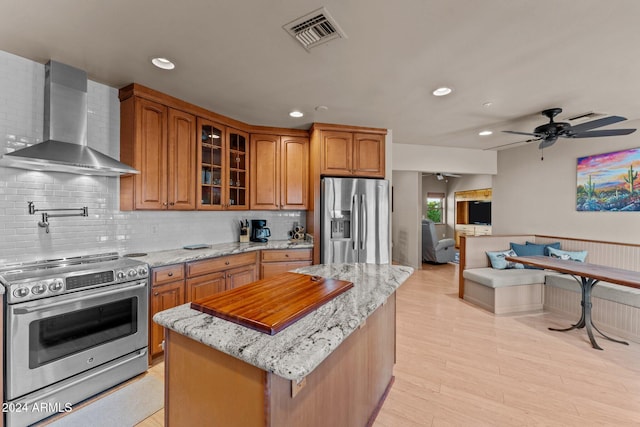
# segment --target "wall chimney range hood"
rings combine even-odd
[[[11,167],[32,170],[62,172],[87,175],[114,176],[140,173],[136,169],[87,146],[87,75],[85,71],[51,60],[45,65],[44,142],[3,155],[0,161],[1,165]]]

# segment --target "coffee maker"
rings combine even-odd
[[[271,236],[270,229],[266,227],[266,220],[251,220],[251,228],[250,241],[255,242],[267,242],[269,237]]]

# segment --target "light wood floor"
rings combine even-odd
[[[397,363],[394,369],[396,380],[375,422],[374,427],[423,426],[640,426],[640,344],[622,345],[598,339],[604,351],[592,350],[583,329],[566,333],[549,331],[548,327],[564,327],[574,320],[547,313],[512,316],[497,316],[457,299],[457,267],[453,265],[434,266],[425,264],[398,290],[397,307]],[[162,427],[164,413],[160,411],[138,425],[144,427]],[[162,375],[162,362],[152,368],[154,375]]]

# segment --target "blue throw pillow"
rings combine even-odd
[[[496,251],[486,252],[486,253],[490,260],[493,269],[511,269],[518,268],[520,269],[524,267],[523,264],[517,263],[510,261],[506,260],[505,257],[510,256],[518,256],[513,250],[509,249],[504,251]]]
[[[546,243],[542,244],[544,247],[544,254],[545,256],[549,256],[548,248],[561,249],[561,245],[560,242],[554,242],[552,243]],[[538,245],[538,244],[531,242],[527,241],[525,245]]]
[[[588,252],[586,251],[568,251],[560,250],[552,248],[549,248],[549,252],[551,257],[559,258],[566,260],[572,260],[581,262],[585,262]]]
[[[511,249],[516,252],[517,256],[545,256],[545,245],[529,244],[519,244],[511,242],[510,245]],[[525,264],[524,268],[531,269],[542,269],[542,268],[526,265]]]

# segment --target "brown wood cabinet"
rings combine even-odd
[[[121,160],[139,170],[140,174],[121,177],[121,187],[120,200],[121,210],[160,210],[164,209],[181,210],[195,210],[195,116],[176,109],[170,108],[160,103],[132,95],[121,102]]]
[[[258,252],[249,252],[241,254],[232,255],[189,262],[187,264],[187,276],[186,289],[187,301],[192,301],[196,299],[212,295],[222,291],[235,288],[252,282],[258,280],[257,268]]]
[[[317,265],[320,261],[320,195],[321,177],[326,176],[335,176],[385,178],[385,141],[386,129],[359,127],[320,123],[314,123],[310,130],[310,188],[309,207],[307,211],[306,224],[307,232],[315,236],[314,244],[313,263]]]
[[[321,160],[320,175],[337,176],[385,177],[385,160],[384,135],[330,130],[322,130],[320,134],[321,142]]]
[[[250,151],[252,155],[251,170],[251,209],[270,210],[304,210],[308,208],[309,176],[308,168],[309,160],[309,138],[294,136],[284,136],[268,134],[252,134]]]
[[[179,305],[184,304],[184,264],[178,264],[152,268],[151,285],[150,311],[149,332],[149,353],[150,359],[163,353],[162,343],[164,338],[164,328],[152,321],[153,316],[159,312]]]
[[[247,132],[227,127],[221,124],[205,118],[198,118],[197,124],[198,136],[197,162],[200,172],[200,178],[198,190],[197,210],[237,210],[248,209],[249,205],[249,136]]]
[[[312,265],[312,249],[293,249],[271,250],[261,251],[260,275],[260,279],[270,278],[278,274],[302,267]]]

